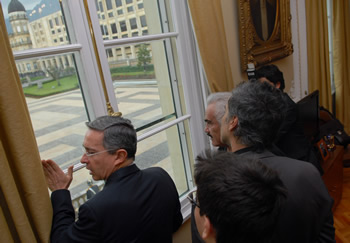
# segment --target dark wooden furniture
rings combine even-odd
[[[332,209],[334,213],[334,211],[340,201],[342,196],[343,182],[343,162],[344,148],[345,147],[336,145],[335,150],[331,152],[330,151],[330,156],[322,163],[322,167],[324,171],[324,175],[322,177],[325,184],[329,192],[329,193],[334,200],[334,204]]]

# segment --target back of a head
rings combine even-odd
[[[278,68],[276,65],[270,64],[271,65],[267,65],[263,66],[256,71],[256,78],[258,79],[264,77],[274,84],[275,86],[279,81],[280,83],[280,90],[282,90],[283,91],[285,87],[285,83],[284,79],[283,74]]]
[[[228,102],[228,119],[234,117],[238,117],[238,125],[233,132],[234,136],[238,139],[241,144],[259,149],[269,148],[276,138],[280,126],[284,118],[285,112],[285,103],[283,98],[283,94],[280,90],[265,82],[250,81],[240,83],[232,92],[232,95]]]
[[[219,153],[215,155],[211,155],[207,153],[206,157],[198,157],[195,167],[195,179],[197,186],[197,192],[200,214],[207,216],[215,229],[217,242],[271,242],[274,236],[274,233],[280,212],[286,199],[286,190],[277,173],[263,164],[256,160],[252,160],[233,153]]]
[[[217,121],[221,124],[221,120],[225,113],[225,108],[230,97],[231,97],[232,93],[230,92],[217,92],[210,94],[207,98],[207,105],[214,104],[215,104],[215,117]]]
[[[136,151],[137,147],[137,137],[136,132],[130,120],[121,117],[113,116],[101,116],[90,122],[86,122],[87,128],[98,131],[102,131],[104,134],[103,142],[103,146],[107,149],[122,148],[126,150],[128,154],[128,158],[135,158]],[[110,151],[112,154],[116,151]]]

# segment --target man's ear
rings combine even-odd
[[[237,127],[238,123],[238,119],[235,115],[229,122],[229,130],[232,131]]]
[[[128,155],[126,150],[124,149],[118,149],[115,154],[115,161],[116,165],[120,164],[127,160],[127,155]]]
[[[280,81],[279,83],[278,81],[275,86],[277,89],[280,89],[281,85]]]
[[[215,239],[215,230],[209,219],[206,215],[203,215],[203,221],[204,219],[203,225],[203,229],[202,234],[201,236],[203,240],[209,239],[211,238]]]

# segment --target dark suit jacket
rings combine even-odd
[[[332,210],[333,200],[330,196],[324,184],[318,171],[311,164],[285,157],[279,157],[267,151],[261,153],[257,153],[250,151],[246,151],[240,155],[243,156],[258,159],[264,164],[278,172],[280,177],[287,189],[288,193],[287,201],[283,208],[279,217],[274,243],[331,243],[335,243],[335,230],[333,224],[333,217]],[[192,228],[192,234],[193,242],[203,242],[198,239],[198,234],[193,233],[195,229]],[[192,227],[196,227],[194,222]]]
[[[297,104],[284,92],[283,98],[286,105],[286,116],[284,120],[281,125],[279,132],[277,141],[275,143],[278,148],[288,157],[293,158],[298,160],[307,161],[313,164],[319,171],[322,176],[323,171],[316,153],[313,146],[304,133],[303,124],[299,121],[298,116]]]
[[[53,208],[53,222],[51,236],[51,242],[123,242],[127,243],[136,242],[152,242],[161,243],[172,242],[172,235],[180,226],[183,220],[177,190],[170,176],[162,168],[149,168],[141,171],[136,165],[132,165],[114,172],[107,180],[103,190],[85,203],[79,209],[79,218],[75,223],[75,217],[74,210],[72,206],[70,194],[68,190],[58,190],[53,192],[51,196]]]

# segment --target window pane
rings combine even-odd
[[[52,159],[58,163],[61,168],[65,169],[70,165],[75,164],[80,161],[81,155],[81,147],[86,131],[85,123],[88,119],[80,89],[80,83],[76,72],[74,58],[72,54],[61,55],[16,61],[16,65],[19,72],[20,78],[28,107],[36,138],[40,155],[42,159]],[[73,185],[69,189],[74,193],[81,190]],[[85,183],[85,179],[76,180],[76,184]]]
[[[122,5],[122,0],[115,0],[116,7],[121,7]]]
[[[137,25],[136,18],[131,18],[133,19],[129,19],[130,24],[130,28],[133,29],[137,29]]]
[[[127,30],[126,22],[125,21],[121,21],[119,22],[121,31],[122,32],[128,31]]]
[[[64,18],[60,5],[59,0],[54,0],[50,1],[50,4],[42,4],[38,1],[20,1],[16,3],[15,1],[4,1],[2,5],[7,29],[12,50],[14,51],[18,51],[35,48],[40,48],[70,44],[68,34],[65,27]],[[61,39],[65,41],[60,41]]]
[[[81,158],[81,147],[86,131],[85,123],[88,119],[84,101],[80,87],[80,82],[75,63],[78,57],[70,53],[17,60],[16,65],[29,111],[41,159],[52,159],[58,163],[61,168],[66,169],[69,165],[76,164]],[[3,1],[3,10],[12,50],[17,51],[36,48],[44,48],[70,44],[65,18],[58,0],[50,0],[49,4],[39,0],[31,1]],[[80,191],[82,182],[85,191],[87,174],[86,178],[76,177],[75,184],[70,187],[72,195]]]
[[[122,115],[134,121],[134,125],[138,129],[159,120],[164,119],[175,113],[169,69],[163,41],[155,41],[150,44],[142,44],[130,46],[124,46],[117,49],[111,48],[115,55],[109,59],[109,64],[114,87],[119,109],[124,114]]]
[[[106,2],[107,10],[113,9],[112,8],[112,2],[111,1],[113,0],[106,0]]]
[[[108,7],[103,10],[101,2],[100,3],[101,6],[98,8],[97,15],[99,19],[100,25],[109,25],[112,20],[118,25],[120,25],[121,31],[122,32],[128,31],[128,37],[132,36],[131,31],[137,28],[140,33],[149,34],[154,34],[165,33],[173,30],[172,23],[170,15],[162,22],[160,12],[160,7],[164,8],[161,12],[167,12],[164,6],[164,3],[162,4],[155,0],[149,1],[121,1],[116,0],[111,9],[113,9],[115,14],[114,17],[110,14],[109,14],[111,10]],[[131,19],[135,19],[137,23],[133,24],[129,23]],[[118,33],[118,38],[122,38],[122,36],[126,34]],[[166,28],[159,28],[158,26],[166,24]],[[148,26],[148,22],[156,23],[151,26]],[[109,35],[108,39],[113,39],[113,37]],[[109,18],[103,18],[108,14]]]
[[[137,153],[135,161],[138,166],[142,169],[155,166],[160,167],[167,171],[172,178],[176,185],[178,192],[180,195],[188,190],[188,186],[186,180],[186,176],[184,166],[184,161],[180,144],[181,144],[179,136],[178,126],[176,125],[169,128],[164,131],[150,137],[138,143]]]

